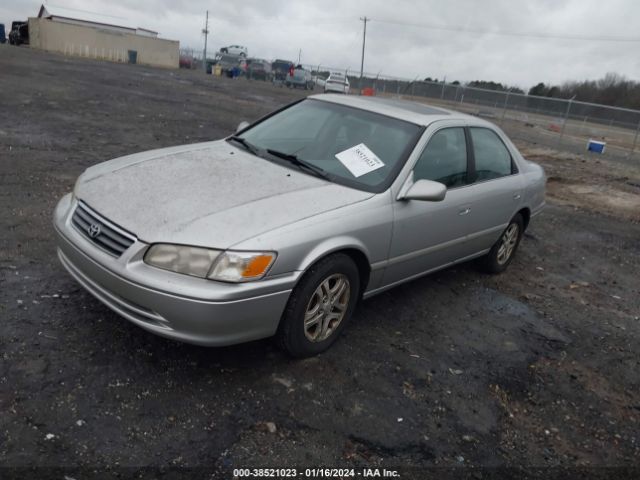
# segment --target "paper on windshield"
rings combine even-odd
[[[378,169],[384,166],[384,163],[363,143],[338,153],[335,156],[350,172],[356,178]]]

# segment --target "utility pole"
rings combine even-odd
[[[299,49],[298,61],[298,65],[300,64],[301,58],[301,49]]]
[[[365,47],[366,39],[366,29],[367,21],[371,21],[366,16],[365,16],[366,17],[361,17],[360,19],[364,24],[363,35],[362,50],[361,63],[359,92],[360,96],[362,93],[363,72],[364,64]]]
[[[203,67],[206,74],[207,68],[207,40],[209,32],[208,25],[208,9],[206,12],[206,16],[205,27],[202,32],[205,36],[204,44],[203,59]]]

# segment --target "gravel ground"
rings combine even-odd
[[[341,340],[327,353],[300,362],[289,359],[268,340],[220,349],[194,347],[152,336],[117,316],[79,287],[57,262],[50,218],[57,199],[71,189],[76,177],[88,166],[131,152],[219,138],[230,133],[242,119],[252,120],[304,94],[258,82],[215,78],[191,71],[171,71],[82,60],[0,45],[0,354],[0,463],[6,475],[65,478],[52,467],[79,469],[84,479],[95,469],[114,473],[135,472],[198,472],[200,477],[240,467],[400,467],[404,478],[424,478],[425,472],[509,476],[516,469],[541,477],[640,475],[640,274],[640,169],[523,145],[523,152],[544,165],[549,177],[549,206],[533,222],[509,271],[499,276],[485,276],[472,264],[452,268],[386,292],[363,303]]]

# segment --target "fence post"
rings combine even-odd
[[[575,98],[575,94],[571,99],[569,99],[566,111],[559,138],[558,143],[559,146],[561,142],[564,135],[566,124],[568,120],[570,110],[572,102]]]
[[[507,91],[504,103],[502,116],[500,124],[501,126],[503,125],[506,113],[507,106],[510,93],[511,92]]]
[[[631,157],[634,153],[637,143],[638,138],[640,131],[640,122],[639,122],[637,127],[636,130],[633,143],[631,150],[629,154],[629,157]]]

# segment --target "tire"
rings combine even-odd
[[[512,261],[524,233],[524,221],[521,214],[516,214],[502,233],[487,255],[481,259],[481,266],[484,271],[488,273],[494,274],[503,273]]]
[[[348,255],[339,253],[322,259],[307,271],[292,292],[280,322],[276,337],[278,345],[290,355],[297,358],[314,356],[328,349],[338,338],[352,316],[360,296],[360,280],[357,266]]]

